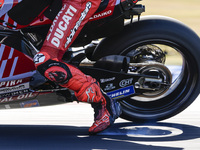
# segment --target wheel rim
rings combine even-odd
[[[138,42],[140,43],[136,43],[125,49],[121,54],[122,55],[126,55],[130,54],[130,52],[138,47],[145,45],[152,44],[159,46],[164,47],[164,51],[165,50],[169,49],[172,53],[172,49],[174,50],[173,52],[179,55],[179,58],[178,58],[180,62],[177,63],[179,68],[179,72],[173,77],[171,86],[167,93],[153,99],[148,99],[136,96],[122,100],[121,103],[124,113],[133,116],[143,119],[156,118],[159,120],[166,118],[166,114],[170,114],[175,113],[175,111],[181,111],[184,109],[184,104],[186,108],[186,105],[188,97],[192,96],[193,91],[196,86],[196,81],[198,80],[197,67],[195,60],[192,56],[184,46],[175,44],[171,41],[156,39],[152,39],[154,40],[142,41]],[[169,65],[171,61],[169,55],[167,59],[169,62],[165,65]],[[171,68],[174,67],[171,63]],[[178,107],[180,108],[177,110],[177,106]]]

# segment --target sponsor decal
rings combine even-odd
[[[85,9],[81,14],[81,15],[79,19],[76,23],[76,24],[72,30],[71,29],[71,34],[70,34],[68,38],[67,36],[67,42],[65,44],[65,48],[70,44],[75,34],[82,22],[85,18],[89,11],[92,5],[92,3],[91,2],[87,2]]]
[[[23,94],[18,96],[12,97],[8,97],[2,98],[0,99],[0,103],[12,102],[12,101],[24,99],[29,98],[35,97],[37,93],[25,93],[27,94]]]
[[[38,100],[32,100],[28,101],[20,103],[20,105],[22,108],[35,107],[40,106]]]
[[[109,10],[95,14],[91,17],[90,16],[90,21],[91,21],[103,18],[110,16],[114,13],[113,12],[112,10]]]
[[[100,79],[100,83],[103,83],[115,80],[115,77],[110,77],[112,78]]]
[[[125,79],[121,81],[120,81],[119,85],[120,87],[124,87],[128,85],[131,85],[133,82],[133,78],[129,78],[131,79]]]
[[[41,53],[39,53],[35,55],[33,60],[34,60],[35,65],[36,64],[44,62],[45,58],[45,56]]]
[[[108,83],[104,89],[104,91],[107,91],[112,90],[116,88],[113,84],[114,83],[110,83],[109,85]]]
[[[120,3],[120,0],[111,0],[113,1],[109,1],[108,4],[105,9],[100,12],[98,12],[93,15],[91,16],[93,17],[90,17],[89,21],[93,21],[105,18],[111,16],[113,14],[115,6]]]
[[[125,97],[131,95],[135,93],[134,87],[133,86],[129,86],[124,88],[123,88],[110,92],[107,93],[107,95],[111,97],[113,99],[115,99]]]
[[[4,87],[8,87],[15,86],[19,84],[23,83],[23,79],[18,79],[20,80],[14,80],[10,81],[0,82],[0,88]],[[28,80],[27,79],[27,81],[28,81]]]
[[[15,96],[26,93],[29,93],[31,91],[28,89],[24,89],[26,90],[22,90],[9,93],[4,93],[0,95],[0,98],[7,97]]]
[[[15,86],[10,87],[0,88],[0,94],[6,93],[13,92],[20,90],[27,89],[29,88],[29,83],[26,83],[22,84]]]
[[[72,18],[77,11],[78,10],[71,5],[69,5],[69,7],[63,16],[61,21],[58,23],[58,27],[55,30],[53,38],[51,39],[51,43],[58,48],[59,48],[60,44],[60,40],[63,38],[64,34],[64,33],[67,29],[69,24],[72,19]],[[50,33],[47,37],[47,40],[49,40],[51,35],[51,33],[53,30],[55,26],[56,21],[57,23],[58,18],[63,11],[66,7],[66,5],[64,5],[61,10],[57,15],[53,22],[52,26],[50,28]]]

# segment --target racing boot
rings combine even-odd
[[[121,112],[121,108],[119,103],[114,100],[110,99],[110,97],[105,94],[100,88],[99,83],[93,78],[89,76],[87,76],[87,81],[86,83],[82,85],[81,89],[77,92],[74,93],[79,101],[91,103],[91,104],[94,109],[95,114],[94,115],[94,121],[93,125],[89,128],[89,133],[91,134],[95,134],[104,130],[114,123],[115,119],[116,119],[120,116]]]
[[[94,108],[95,115],[94,113],[94,121],[93,125],[89,128],[89,133],[93,135],[94,134],[98,133],[106,129],[114,123],[115,119],[116,119],[120,116],[121,112],[121,108],[119,103],[114,100],[110,99],[111,98],[104,94],[103,94],[102,101],[98,103],[92,103],[92,107]]]

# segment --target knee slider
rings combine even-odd
[[[47,60],[47,61],[37,67],[37,70],[44,76],[48,79],[56,83],[60,84],[64,84],[68,82],[72,77],[72,75],[69,68],[66,64],[56,61],[52,60]]]

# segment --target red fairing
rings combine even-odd
[[[133,3],[137,3],[139,1],[137,0],[133,0]]]
[[[30,26],[36,26],[40,25],[51,24],[52,22],[51,20],[45,17],[43,13],[46,9],[46,7],[40,14],[40,15],[33,20],[30,24],[26,25],[21,25],[16,22],[9,17],[7,13],[10,10],[20,2],[23,0],[4,0],[0,6],[1,8],[2,6],[0,13],[0,20],[3,22],[0,22],[0,25],[2,25],[11,29],[19,29],[24,28]],[[1,3],[1,0],[0,1]]]
[[[3,81],[7,79],[13,80],[11,79],[16,79],[19,77],[27,77],[32,75],[34,70],[36,70],[33,62],[32,59],[19,51],[12,48],[3,44],[0,44],[0,72],[1,72],[0,76],[0,80]]]
[[[32,21],[32,24],[31,22],[29,26],[36,26],[50,24],[52,23],[52,20],[51,20],[45,16],[43,15],[45,14],[41,14],[41,15]]]
[[[135,3],[136,4],[139,0],[132,0],[134,4]],[[127,1],[125,0],[121,0],[121,2]]]
[[[9,17],[8,17],[7,21],[8,19],[7,23],[0,23],[0,25],[6,26],[7,27],[11,29],[20,29],[30,26],[36,26],[49,24],[53,23],[51,22],[53,21],[44,16],[44,14],[41,14],[41,15],[35,18],[30,24],[26,25],[22,25],[18,24]],[[0,19],[1,20],[3,20],[6,15],[5,15],[1,18]]]
[[[90,18],[89,22],[90,21],[92,21],[101,19],[112,15],[116,4],[117,0],[109,0],[108,7],[107,5],[106,9],[100,12],[96,13],[91,17]]]

